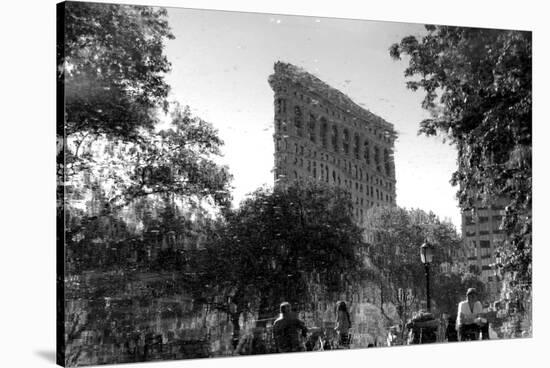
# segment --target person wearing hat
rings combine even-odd
[[[478,339],[480,331],[479,318],[483,311],[482,303],[478,299],[478,295],[475,288],[469,288],[467,291],[467,300],[460,302],[458,308],[456,326],[459,341],[476,340]]]

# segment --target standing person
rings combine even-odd
[[[335,329],[337,332],[338,337],[339,345],[345,346],[349,346],[350,341],[349,336],[349,331],[351,327],[351,321],[349,313],[347,309],[346,303],[343,301],[339,301],[337,304],[337,317]]]
[[[284,301],[280,306],[280,314],[273,324],[273,335],[277,346],[278,352],[295,352],[304,350],[300,340],[299,334],[301,330],[302,337],[306,337],[307,331],[304,322],[298,319],[292,311],[290,303]]]
[[[467,291],[467,300],[460,302],[458,307],[456,327],[458,332],[458,341],[476,340],[479,338],[479,334],[481,330],[478,322],[478,318],[483,311],[482,303],[478,299],[476,288],[469,288]]]

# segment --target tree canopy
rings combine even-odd
[[[460,246],[460,237],[452,224],[438,219],[433,213],[427,213],[418,209],[407,209],[396,207],[373,207],[366,213],[369,219],[367,230],[373,236],[374,240],[369,246],[368,256],[381,274],[380,282],[381,292],[385,294],[382,301],[398,304],[398,289],[411,289],[413,294],[419,296],[426,296],[426,291],[424,271],[420,258],[420,246],[427,241],[434,247],[434,258],[431,268],[431,280],[438,280],[441,273],[440,265],[446,263],[452,264],[453,254]],[[446,304],[442,301],[445,296],[436,292],[432,294],[432,299],[439,305]],[[463,294],[463,290],[458,290],[461,294]]]
[[[129,335],[140,337],[143,325],[167,310],[157,298],[185,293],[194,280],[189,271],[196,259],[192,257],[209,224],[208,214],[230,203],[230,172],[216,160],[223,142],[211,124],[191,114],[189,108],[167,103],[169,87],[163,79],[170,66],[163,52],[163,41],[172,38],[166,19],[166,10],[140,6],[67,2],[58,6],[59,23],[64,26],[58,35],[58,96],[62,97],[57,131],[58,145],[58,252],[66,258],[60,264],[58,286],[69,300],[83,301],[63,310],[68,327],[57,331],[67,347],[66,362],[77,364],[82,349],[96,349],[79,338],[85,332],[108,339],[114,336],[129,341]],[[140,284],[139,291],[128,292],[130,286],[144,275],[151,276],[149,281]],[[148,309],[128,308],[133,300],[150,303]],[[162,114],[169,112],[171,116],[161,123]],[[181,305],[174,308],[181,311]]]
[[[508,203],[502,226],[508,231],[509,243],[502,249],[503,263],[507,270],[517,272],[520,281],[528,285],[531,281],[532,191],[532,32],[489,29],[426,25],[427,34],[420,39],[413,36],[406,37],[390,47],[390,55],[397,60],[403,55],[409,56],[409,64],[405,71],[405,77],[411,77],[406,86],[414,91],[421,89],[426,93],[422,106],[432,112],[432,117],[420,122],[420,132],[427,135],[443,134],[458,148],[458,168],[450,181],[459,187],[457,195],[462,208],[467,209],[504,198]]]
[[[225,302],[229,297],[240,310],[250,307],[262,313],[274,314],[279,303],[284,300],[301,304],[309,302],[313,296],[310,292],[313,284],[319,284],[328,292],[340,292],[362,266],[356,250],[362,241],[360,228],[354,223],[351,211],[351,203],[347,194],[340,189],[328,187],[318,183],[305,183],[299,182],[286,187],[277,187],[273,190],[263,188],[254,192],[237,209],[227,213],[224,221],[208,243],[203,272],[204,283],[213,295],[226,295],[220,299]]]
[[[228,205],[230,175],[225,167],[219,166],[212,157],[220,155],[219,147],[223,144],[216,131],[209,123],[191,115],[190,111],[176,103],[173,107],[171,125],[162,131],[158,127],[160,113],[170,111],[167,99],[169,88],[163,78],[170,69],[170,64],[164,54],[164,41],[173,38],[166,17],[166,9],[140,6],[70,2],[60,5],[64,36],[58,41],[58,79],[64,92],[64,113],[62,125],[63,144],[58,156],[58,165],[64,170],[59,174],[64,177],[60,187],[67,186],[67,200],[83,194],[74,192],[100,188],[106,200],[106,210],[123,207],[137,198],[153,195],[173,195],[184,197],[210,198],[218,205]]]
[[[166,20],[166,9],[141,6],[71,2],[66,2],[62,13],[64,25],[64,39],[57,44],[58,78],[63,81],[65,93],[65,117],[64,130],[67,135],[78,133],[106,134],[113,137],[134,140],[138,138],[138,131],[140,127],[152,129],[156,120],[155,109],[160,107],[166,109],[169,87],[164,80],[164,74],[170,70],[170,64],[163,52],[163,41],[173,38]]]

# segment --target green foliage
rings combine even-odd
[[[422,106],[432,112],[432,117],[420,122],[420,132],[430,136],[441,132],[458,148],[458,168],[452,177],[452,183],[459,186],[458,197],[461,207],[467,209],[480,202],[490,203],[500,197],[508,201],[503,225],[508,234],[509,242],[502,250],[503,263],[506,270],[517,272],[519,281],[529,288],[531,280],[532,192],[532,32],[440,26],[426,26],[427,34],[419,40],[412,36],[403,38],[401,42],[390,47],[390,55],[397,60],[403,54],[409,56],[409,65],[405,70],[405,77],[414,77],[407,82],[407,87],[414,91],[421,89],[426,93]]]
[[[398,288],[412,289],[414,295],[420,296],[426,294],[424,268],[420,259],[420,246],[427,240],[434,248],[434,255],[433,262],[430,268],[432,279],[437,280],[441,272],[439,267],[442,263],[451,262],[452,251],[460,246],[460,237],[451,223],[441,221],[432,213],[427,213],[418,209],[405,209],[397,207],[373,207],[367,212],[368,222],[367,231],[374,236],[374,241],[369,247],[369,257],[374,265],[381,273],[380,283],[386,296],[386,301],[396,303],[398,302]],[[434,292],[432,296],[438,306],[441,302],[439,298],[444,296]]]
[[[459,302],[466,299],[466,291],[470,288],[476,288],[480,300],[482,301],[486,298],[484,285],[475,274],[468,273],[461,275],[451,273],[445,274],[441,273],[437,273],[433,279],[432,289],[434,298],[437,304],[437,308],[441,313],[445,313],[451,315],[456,315]]]
[[[162,130],[158,118],[162,108],[167,113],[169,106],[166,101],[169,87],[164,81],[164,74],[171,68],[163,53],[163,41],[172,38],[166,20],[166,10],[147,7],[69,2],[64,4],[65,38],[58,43],[58,87],[64,89],[64,118],[58,125],[58,234],[65,234],[63,251],[66,256],[64,285],[67,302],[66,314],[68,361],[76,364],[84,349],[104,349],[125,344],[126,352],[121,361],[150,360],[146,350],[142,355],[128,346],[153,333],[149,326],[159,315],[181,313],[181,302],[169,307],[161,299],[184,295],[197,286],[194,273],[201,258],[198,247],[210,225],[209,216],[230,203],[230,175],[227,168],[216,163],[223,142],[211,125],[177,104],[172,110],[171,121]],[[91,334],[102,341],[81,341],[84,333]],[[176,342],[186,336],[173,336]]]
[[[279,303],[284,300],[303,303],[308,302],[312,296],[309,292],[318,274],[320,283],[329,291],[341,290],[362,266],[356,251],[361,243],[361,229],[353,222],[349,197],[344,191],[315,183],[296,183],[286,187],[276,187],[273,191],[269,189],[259,189],[243,202],[239,208],[226,214],[225,220],[212,236],[207,248],[207,255],[204,265],[203,275],[207,289],[214,295],[226,295],[240,308],[254,307],[259,308],[270,308],[275,311]]]
[[[163,53],[163,40],[172,38],[166,19],[166,10],[148,7],[74,2],[66,2],[64,14],[65,18],[64,42],[57,44],[58,76],[64,82],[65,96],[65,134],[70,135],[86,132],[96,134],[106,134],[111,137],[133,140],[138,140],[138,131],[140,127],[152,129],[156,121],[155,109],[159,107],[167,108],[166,98],[170,87],[164,82],[164,74],[170,70],[170,65]]]
[[[127,265],[126,258],[147,260],[143,253],[146,246],[171,237],[189,238],[192,225],[188,219],[205,211],[204,206],[212,208],[228,206],[230,201],[228,169],[216,163],[222,141],[213,127],[202,119],[192,116],[189,109],[174,105],[170,125],[162,131],[157,124],[158,107],[167,108],[166,98],[168,87],[162,78],[170,66],[163,53],[163,41],[172,37],[166,19],[166,10],[149,7],[69,2],[64,5],[64,37],[58,44],[58,81],[63,82],[65,115],[63,136],[58,137],[58,223],[63,224],[74,273],[119,262],[122,269]],[[185,219],[186,210],[193,214]]]
[[[140,143],[115,143],[115,148],[105,148],[105,158],[101,163],[100,172],[104,179],[110,180],[113,184],[110,201],[112,205],[118,206],[125,205],[137,198],[152,195],[173,195],[184,197],[210,198],[215,205],[228,206],[230,202],[229,183],[231,177],[227,168],[219,165],[213,161],[213,157],[220,154],[219,148],[223,143],[212,126],[199,118],[191,116],[188,108],[182,109],[177,107],[173,114],[171,128],[154,133],[142,133]]]
[[[485,284],[481,281],[479,279],[476,274],[469,273],[465,273],[467,274],[462,275],[461,280],[462,286],[461,295],[462,299],[465,299],[465,294],[468,288],[475,288],[478,294],[478,298],[483,301],[486,297]]]

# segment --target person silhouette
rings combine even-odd
[[[460,302],[458,306],[456,326],[458,334],[458,341],[477,340],[479,337],[481,330],[479,322],[479,317],[483,311],[482,305],[478,298],[477,290],[474,288],[469,288],[467,291],[467,300]]]
[[[350,341],[349,340],[349,331],[351,327],[351,321],[349,313],[347,309],[346,303],[343,301],[339,301],[337,304],[337,316],[335,329],[337,333],[339,345],[345,346],[349,346]]]
[[[297,318],[297,316],[292,311],[291,305],[287,301],[280,304],[280,314],[273,324],[273,334],[277,347],[278,352],[292,352],[303,351],[304,349],[300,341],[300,330],[302,337],[306,337],[307,329],[304,322]]]

